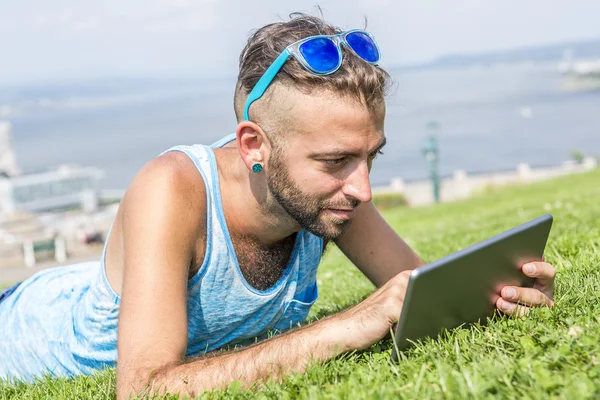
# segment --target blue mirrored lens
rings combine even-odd
[[[358,56],[369,62],[377,62],[380,56],[377,47],[373,41],[369,36],[362,32],[352,32],[346,36],[346,40],[350,46]]]
[[[340,63],[340,55],[336,46],[332,40],[325,38],[315,38],[300,45],[299,50],[305,60],[312,69],[319,73],[325,73],[332,72],[337,68]]]

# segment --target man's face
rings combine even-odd
[[[271,152],[265,173],[269,190],[282,208],[304,228],[316,235],[328,239],[336,239],[348,229],[358,205],[371,200],[369,174],[373,160],[384,143],[383,128],[385,109],[383,103],[376,113],[370,112],[358,102],[329,96],[311,96],[299,94],[293,106],[287,110],[292,132],[287,133],[284,140]]]

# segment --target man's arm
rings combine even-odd
[[[319,322],[296,329],[241,350],[230,352],[215,353],[176,365],[168,365],[153,372],[148,389],[148,393],[179,393],[193,398],[207,390],[225,388],[234,381],[240,381],[245,389],[255,384],[263,383],[270,379],[277,380],[293,372],[302,373],[311,361],[320,362],[331,358],[345,351],[349,350],[343,340],[343,332],[335,332],[339,328],[333,320],[321,320]]]
[[[336,244],[343,252],[376,287],[380,287],[397,274],[405,270],[412,270],[425,264],[423,261],[390,226],[379,213],[371,201],[360,205],[356,211],[356,214],[347,232],[336,240]]]
[[[310,362],[321,362],[346,351],[366,348],[388,334],[393,323],[396,323],[402,307],[410,272],[406,271],[396,276],[364,301],[345,311],[325,318],[317,322],[272,338],[241,350],[213,355],[209,354],[205,357],[185,363],[173,363],[156,370],[151,374],[149,383],[143,393],[148,394],[169,392],[194,397],[205,391],[226,387],[235,380],[241,382],[244,389],[271,379],[277,380],[293,372],[303,373]]]
[[[381,216],[372,203],[372,202],[361,204],[349,229],[344,235],[337,239],[336,243],[348,258],[370,279],[372,283],[379,287],[396,274],[401,271],[414,269],[424,264],[423,260],[404,242]],[[503,313],[525,315],[531,307],[553,306],[554,281],[556,272],[553,266],[545,262],[533,262],[528,265],[532,270],[527,269],[528,264],[521,266],[524,274],[535,279],[534,288],[505,287],[501,289],[500,297],[495,304]]]
[[[206,206],[193,199],[204,199],[206,195],[201,177],[198,173],[192,174],[195,168],[183,153],[168,153],[147,164],[135,177],[121,203],[118,216],[121,226],[124,268],[118,329],[117,394],[119,398],[126,398],[131,394],[138,393],[146,384],[151,371],[167,364],[178,363],[184,358],[187,345],[187,317],[186,302],[189,267],[192,259],[194,243],[205,229]]]

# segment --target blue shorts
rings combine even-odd
[[[1,290],[0,291],[0,303],[11,294],[16,290],[21,283],[17,283],[17,284],[11,287]]]

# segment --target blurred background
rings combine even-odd
[[[236,129],[232,101],[239,55],[250,32],[264,24],[284,20],[294,10],[320,15],[313,1],[107,0],[101,2],[24,0],[17,2],[0,0],[0,245],[0,255],[10,264],[36,264],[36,254],[48,250],[57,261],[79,254],[75,243],[101,244],[116,210],[115,205],[137,171],[153,157],[176,144],[209,144]],[[364,26],[365,16],[383,54],[381,65],[391,73],[396,84],[387,101],[386,133],[388,144],[372,170],[372,186],[405,193],[411,204],[426,204],[439,199],[450,200],[472,194],[472,187],[464,184],[472,177],[503,182],[544,177],[596,166],[600,150],[600,4],[597,0],[539,1],[425,0],[421,1],[363,0],[325,0],[318,3],[326,20],[346,30]],[[444,178],[457,184],[444,192]]]

